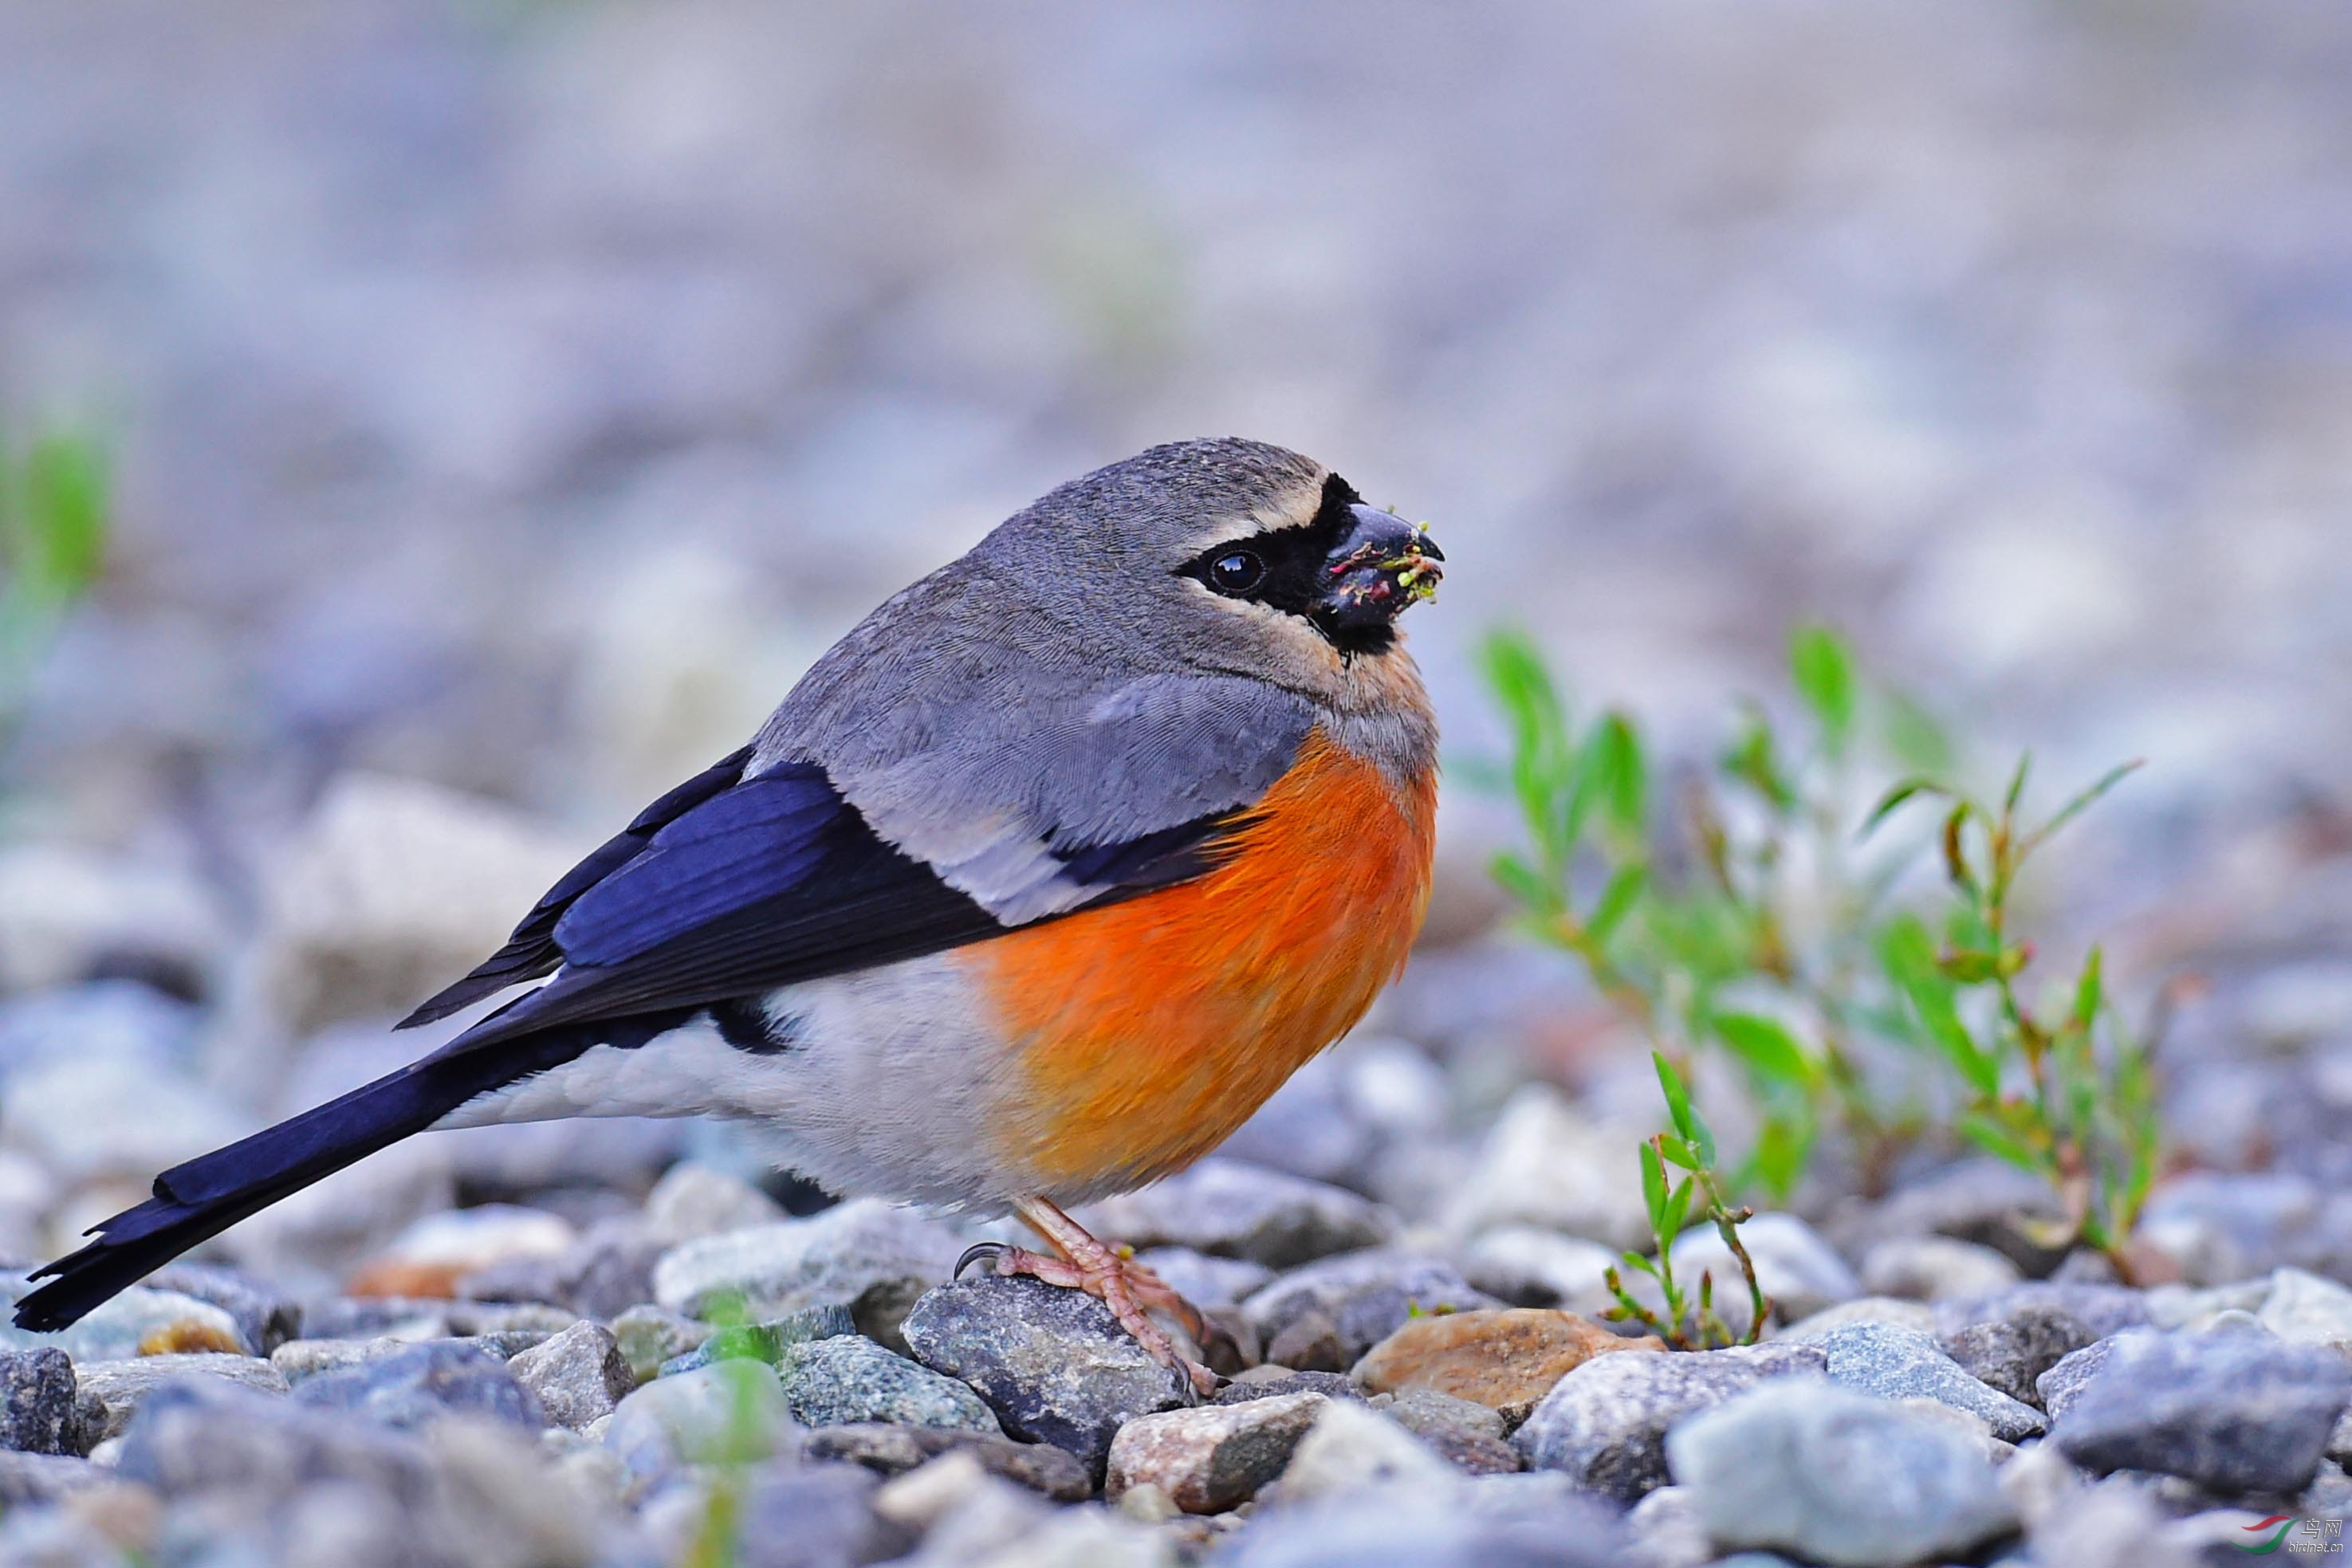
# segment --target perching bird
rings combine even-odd
[[[570,1116],[705,1113],[759,1121],[782,1135],[792,1168],[835,1192],[1024,1218],[1053,1252],[999,1249],[995,1267],[1094,1292],[1164,1364],[1178,1356],[1148,1309],[1190,1312],[1158,1279],[1074,1223],[1064,1208],[1179,1171],[1223,1141],[1299,1067],[1350,1028],[1405,961],[1431,883],[1435,723],[1394,622],[1440,576],[1434,544],[1315,462],[1272,445],[1227,438],[1163,445],[1064,485],[995,528],[972,550],[887,601],[824,654],[748,745],[663,797],[548,891],[500,950],[404,1020],[415,1026],[543,978],[408,1068],[156,1177],[152,1198],[92,1228],[97,1239],[39,1271],[15,1320],[36,1331],[60,1328],[169,1260],[310,1183],[421,1130]]]

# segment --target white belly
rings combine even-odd
[[[456,1127],[585,1116],[703,1114],[757,1122],[782,1141],[785,1160],[794,1171],[835,1193],[994,1213],[1027,1194],[1019,1172],[1002,1168],[985,1128],[1001,1102],[1018,1089],[955,961],[941,955],[778,989],[764,1003],[792,1040],[781,1051],[753,1052],[730,1043],[706,1013],[632,1050],[597,1045],[572,1061],[471,1101],[436,1124]]]

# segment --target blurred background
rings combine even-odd
[[[1499,623],[1532,631],[1578,705],[1630,707],[1670,758],[1710,754],[1744,692],[1781,706],[1790,629],[1823,621],[1963,737],[1981,787],[2027,746],[2055,789],[2133,755],[2151,765],[2063,847],[2059,920],[2110,932],[2140,985],[2186,962],[2216,977],[2227,1051],[2175,1115],[2198,1160],[2267,1162],[2282,1121],[2352,1107],[2352,1063],[2264,1077],[2247,1041],[2352,1044],[2352,12],[2333,1],[2087,3],[1120,6],[555,3],[57,4],[0,4],[0,425],[17,461],[54,436],[100,453],[112,528],[95,581],[14,670],[0,823],[0,1144],[25,1152],[9,1248],[37,1248],[134,1192],[155,1165],[407,1056],[381,1025],[485,951],[546,881],[648,798],[735,746],[823,647],[881,599],[1057,481],[1165,438],[1242,433],[1310,452],[1444,541],[1444,594],[1412,620],[1455,765],[1433,948],[1383,1020],[1440,1061],[1543,1051],[1588,991],[1562,961],[1483,934],[1501,910],[1484,862],[1513,825],[1474,785],[1499,737],[1471,652]],[[495,1160],[669,1158],[667,1128],[499,1144]]]

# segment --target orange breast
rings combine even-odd
[[[1013,1042],[1023,1082],[992,1122],[1008,1166],[1034,1172],[1040,1194],[1048,1197],[1135,1186],[1185,1166],[1224,1139],[1304,1062],[1351,1027],[1402,967],[1425,907],[1433,847],[1434,778],[1400,792],[1378,771],[1316,732],[1265,799],[1229,859],[1200,880],[977,944],[961,954]]]

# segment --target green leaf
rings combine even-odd
[[[1671,1234],[1664,1228],[1664,1217],[1667,1202],[1667,1184],[1658,1149],[1653,1141],[1640,1145],[1639,1155],[1642,1182],[1647,1212],[1654,1230],[1662,1237]]]
[[[1635,906],[1648,884],[1648,871],[1645,865],[1635,863],[1621,867],[1610,880],[1585,925],[1586,935],[1595,944],[1605,944],[1626,916]]]
[[[1664,1159],[1683,1169],[1696,1171],[1699,1166],[1697,1155],[1689,1143],[1681,1137],[1660,1134],[1656,1143]]]
[[[1713,1029],[1727,1046],[1759,1075],[1770,1082],[1800,1088],[1810,1086],[1816,1077],[1816,1063],[1789,1030],[1776,1020],[1758,1014],[1720,1013],[1711,1019]]]
[[[1958,1013],[1954,983],[1939,969],[1932,940],[1916,917],[1906,915],[1890,922],[1881,932],[1878,944],[1881,965],[1909,1002],[1929,1041],[1953,1064],[1971,1088],[1987,1096],[1999,1092],[1999,1060],[1980,1051]]]
[[[1622,1254],[1622,1261],[1629,1267],[1649,1275],[1654,1279],[1658,1276],[1658,1267],[1653,1260],[1628,1250]]]
[[[1779,1201],[1785,1201],[1793,1190],[1808,1159],[1815,1130],[1810,1116],[1794,1113],[1769,1115],[1760,1125],[1751,1160],[1759,1178]]]
[[[2046,1163],[2037,1152],[2019,1139],[1992,1117],[1978,1111],[1962,1115],[1958,1124],[1959,1133],[1980,1148],[2009,1164],[2035,1175],[2046,1175]]]
[[[59,608],[85,591],[102,569],[110,517],[110,486],[108,456],[97,442],[82,434],[50,434],[37,439],[22,457],[17,505],[0,510],[7,521],[5,538],[9,568],[23,595],[46,608]]]
[[[1532,911],[1548,914],[1557,911],[1559,894],[1553,883],[1515,853],[1502,851],[1490,861],[1490,873],[1497,883],[1517,900]]]
[[[1686,1177],[1675,1186],[1664,1205],[1664,1212],[1655,1222],[1655,1230],[1662,1247],[1667,1246],[1685,1228],[1696,1187],[1696,1177]]]
[[[2087,1037],[2095,1022],[2103,1001],[2103,954],[2101,948],[2095,946],[2090,950],[2076,987],[2071,1015],[2074,1026]]]
[[[1524,632],[1506,629],[1488,636],[1480,652],[1484,672],[1512,733],[1512,782],[1522,813],[1547,862],[1564,861],[1569,846],[1560,831],[1571,767],[1565,706],[1538,645]]]
[[[1614,710],[1604,716],[1587,742],[1585,770],[1609,827],[1628,840],[1638,840],[1646,827],[1647,798],[1646,768],[1638,732],[1630,719]]]
[[[1689,1109],[1689,1116],[1692,1125],[1691,1148],[1699,1167],[1713,1168],[1717,1159],[1717,1147],[1714,1136],[1708,1125],[1694,1106]]]
[[[1956,764],[1956,751],[1948,735],[1934,716],[1909,696],[1900,693],[1885,693],[1878,708],[1877,724],[1887,754],[1896,766],[1917,774],[1939,777],[1950,776]]]
[[[2067,801],[2054,816],[2029,837],[2021,853],[2031,853],[2127,778],[2146,765],[2144,759],[2133,759],[2110,769],[2091,786]]]
[[[1758,705],[1743,703],[1744,717],[1738,737],[1720,762],[1724,772],[1754,789],[1777,811],[1785,813],[1797,804],[1797,794],[1780,764],[1769,717]]]
[[[1923,777],[1913,777],[1900,781],[1880,799],[1867,816],[1857,834],[1857,838],[1868,838],[1890,815],[1915,798],[1947,796],[1950,790],[1933,780]]]
[[[1851,652],[1842,638],[1822,626],[1801,626],[1792,635],[1790,653],[1791,673],[1796,689],[1821,727],[1826,750],[1832,756],[1843,754],[1851,732],[1856,706],[1858,685]]]
[[[1937,962],[1939,972],[1959,985],[1979,985],[1996,979],[2001,974],[2002,963],[1999,955],[1980,950],[1962,948],[1946,952],[1938,956]]]
[[[1695,1146],[1698,1142],[1695,1130],[1696,1119],[1690,1103],[1687,1088],[1680,1075],[1662,1051],[1653,1050],[1654,1068],[1668,1106],[1672,1124],[1680,1135]]]
[[[2003,805],[2003,818],[2013,818],[2021,801],[2032,768],[2032,754],[2030,750],[2021,754],[2004,795]]]
[[[1977,808],[1970,802],[1963,800],[1956,804],[1947,817],[1942,830],[1941,841],[1948,876],[1955,887],[1973,900],[1979,893],[1979,883],[1968,862],[1964,834],[1967,824],[1977,812]]]

